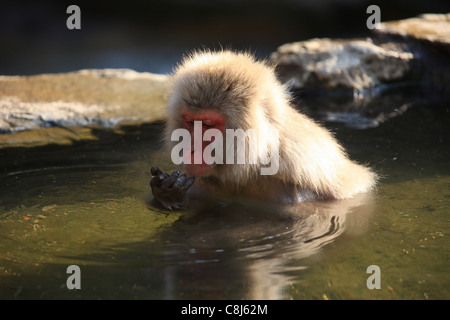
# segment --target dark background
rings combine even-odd
[[[254,1],[246,0],[175,0],[153,1],[136,0],[118,1],[20,1],[1,0],[0,5],[0,75],[26,75],[44,73],[65,72],[88,68],[127,68],[158,73],[169,73],[174,65],[186,51],[203,47],[245,49],[253,51],[257,56],[266,57],[279,46],[285,43],[319,37],[367,37],[371,33],[366,27],[366,21],[369,16],[366,12],[368,5],[375,4],[381,8],[381,21],[393,20],[413,17],[422,13],[445,13],[450,11],[450,2],[446,0],[411,1],[405,0],[383,1],[359,0],[309,0],[305,1],[295,0]],[[81,10],[81,30],[69,30],[66,26],[67,15],[66,10],[70,4],[77,4]]]

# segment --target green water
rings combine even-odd
[[[376,128],[364,130],[351,129],[335,124],[327,124],[349,151],[352,158],[371,165],[383,177],[374,198],[353,202],[319,204],[314,208],[299,208],[293,218],[286,217],[275,208],[252,208],[244,204],[220,202],[201,212],[177,212],[169,214],[151,210],[147,204],[151,165],[159,165],[166,170],[171,170],[167,156],[159,151],[157,144],[162,126],[158,124],[124,129],[125,134],[106,131],[97,132],[99,140],[63,147],[53,146],[30,149],[0,149],[0,298],[17,299],[182,299],[248,299],[257,298],[280,299],[450,299],[449,252],[450,155],[449,149],[450,117],[449,106],[438,105],[427,108],[414,108]],[[81,290],[69,290],[66,285],[68,265],[79,265],[81,272]],[[381,289],[368,289],[366,268],[376,264],[380,269]]]

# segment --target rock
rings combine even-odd
[[[0,76],[0,134],[0,146],[19,145],[39,145],[49,141],[53,143],[72,141],[92,136],[84,130],[56,130],[55,128],[84,127],[89,126],[114,127],[122,123],[131,124],[139,124],[164,119],[166,114],[166,103],[170,89],[170,80],[169,76],[146,73],[139,73],[132,70],[122,69],[118,70],[107,69],[103,70],[89,70],[60,74],[48,74],[32,76]],[[38,135],[31,133],[12,134],[26,130],[46,128],[53,127],[54,129],[46,133],[40,130]],[[82,133],[80,137],[73,134],[78,132]]]
[[[393,21],[381,23],[379,29],[373,29],[373,36],[375,42],[382,43],[394,43],[401,45],[414,55],[416,63],[414,66],[414,72],[419,75],[420,82],[428,86],[433,86],[442,95],[448,96],[450,93],[450,55],[450,14],[423,14],[418,17],[397,21]]]
[[[410,82],[420,82],[425,85],[437,86],[447,90],[450,79],[450,26],[450,14],[425,14],[415,18],[381,23],[379,29],[373,29],[373,38],[361,39],[315,39],[282,45],[272,55],[271,59],[277,64],[280,79],[287,82],[291,81],[293,89],[315,89],[324,91],[364,93],[365,90],[388,84]]]
[[[389,35],[395,37],[400,38],[406,41],[416,40],[428,45],[444,48],[450,55],[450,13],[448,14],[423,14],[418,17],[397,21],[384,22],[380,24],[380,28],[373,31],[376,36],[380,37]]]
[[[425,14],[415,18],[380,23],[380,29],[374,29],[371,38],[363,39],[315,39],[282,45],[272,55],[271,60],[277,64],[277,69],[280,80],[288,82],[294,90],[298,90],[302,101],[302,108],[308,109],[308,113],[324,121],[341,122],[351,127],[364,129],[376,127],[381,123],[400,115],[413,106],[446,105],[450,100],[450,18],[450,14]]]
[[[440,105],[450,102],[450,18],[450,14],[425,14],[415,18],[381,23],[379,29],[374,29],[371,38],[363,39],[315,39],[282,45],[273,53],[271,58],[277,65],[277,70],[281,80],[289,83],[294,90],[299,90],[303,105],[307,105],[308,112],[325,121],[343,122],[352,127],[359,128],[375,127],[387,120],[400,115],[413,106],[424,105],[424,101],[431,105]]]
[[[376,45],[369,39],[328,39],[324,38],[286,44],[278,48],[271,56],[271,60],[277,64],[277,70],[281,80],[287,82],[291,82],[293,89],[300,89],[308,88],[313,89],[360,91],[371,88],[383,83],[405,80],[409,76],[413,57],[412,53],[404,52],[396,45]]]
[[[19,131],[19,132],[7,134],[0,134],[0,148],[15,147],[34,147],[52,144],[63,145],[71,145],[75,142],[79,141],[94,140],[98,139],[96,135],[92,133],[92,128],[84,127],[73,127],[69,128],[55,127],[49,127],[47,128],[43,128],[32,130]]]

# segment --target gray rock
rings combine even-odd
[[[377,37],[383,36],[391,36],[400,38],[406,41],[410,41],[414,40],[419,41],[431,46],[440,47],[450,53],[450,13],[448,14],[423,14],[417,17],[403,20],[386,22],[380,24],[380,28],[372,30]]]
[[[376,45],[369,39],[328,39],[324,38],[286,44],[280,47],[272,54],[271,58],[277,65],[277,70],[281,80],[290,83],[294,89],[312,88],[314,89],[362,91],[384,83],[403,80],[408,77],[413,57],[412,53],[404,52],[398,47],[393,45]]]
[[[10,145],[11,140],[16,145],[20,136],[28,140],[20,142],[27,145],[27,141],[32,141],[31,145],[43,144],[48,137],[48,133],[36,129],[61,127],[65,128],[93,126],[114,127],[124,123],[135,125],[164,119],[166,115],[166,104],[170,88],[170,80],[169,76],[146,73],[140,73],[126,69],[107,69],[103,70],[84,70],[76,72],[60,74],[48,74],[32,76],[0,76],[0,134],[0,147]],[[67,142],[66,132],[72,141],[79,139],[73,134],[78,131],[84,137],[89,137],[85,130],[53,130],[61,141]],[[29,133],[12,135],[25,130],[36,130],[34,137]],[[41,139],[36,135],[43,135]]]
[[[282,45],[272,55],[271,59],[277,64],[280,79],[287,82],[291,81],[293,89],[315,89],[327,91],[351,91],[360,93],[381,85],[405,82],[420,82],[424,84],[446,88],[450,79],[450,14],[425,14],[415,18],[380,23],[380,29],[373,29],[373,38],[361,39],[315,39]]]
[[[423,14],[418,17],[397,21],[393,21],[381,23],[379,29],[373,29],[373,39],[378,43],[395,43],[402,46],[415,57],[415,63],[413,69],[418,79],[422,84],[436,88],[442,94],[447,96],[450,95],[450,56],[450,14]]]
[[[349,126],[357,128],[372,128],[394,117],[402,115],[407,109],[417,105],[431,104],[440,105],[450,102],[450,25],[450,14],[425,14],[415,18],[380,23],[380,29],[374,29],[371,38],[363,39],[315,39],[282,45],[272,55],[273,62],[277,64],[277,69],[280,80],[289,83],[294,90],[298,90],[303,105],[307,105],[310,113],[325,121],[342,122]]]

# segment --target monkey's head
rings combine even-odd
[[[255,130],[263,140],[257,143],[265,143],[263,139],[269,139],[267,133],[274,114],[281,111],[273,108],[275,99],[286,91],[276,79],[273,69],[267,63],[257,61],[248,53],[235,53],[228,51],[215,53],[209,52],[197,52],[185,58],[175,70],[173,92],[168,104],[168,118],[166,127],[165,138],[170,150],[178,143],[171,141],[171,136],[175,129],[185,129],[191,134],[191,155],[183,155],[183,159],[191,160],[189,165],[185,160],[185,169],[191,176],[216,176],[223,180],[240,181],[244,174],[247,182],[248,176],[255,174],[259,164],[230,165],[224,164],[209,164],[204,151],[214,141],[215,137],[196,145],[194,140],[195,132],[201,132],[201,136],[209,129],[215,129],[220,131],[224,139],[223,147],[224,155],[228,152],[236,152],[236,150],[226,150],[226,133],[227,129]],[[194,153],[201,146],[202,161],[194,161]],[[256,159],[265,155],[256,153]],[[266,134],[260,136],[261,131]]]

